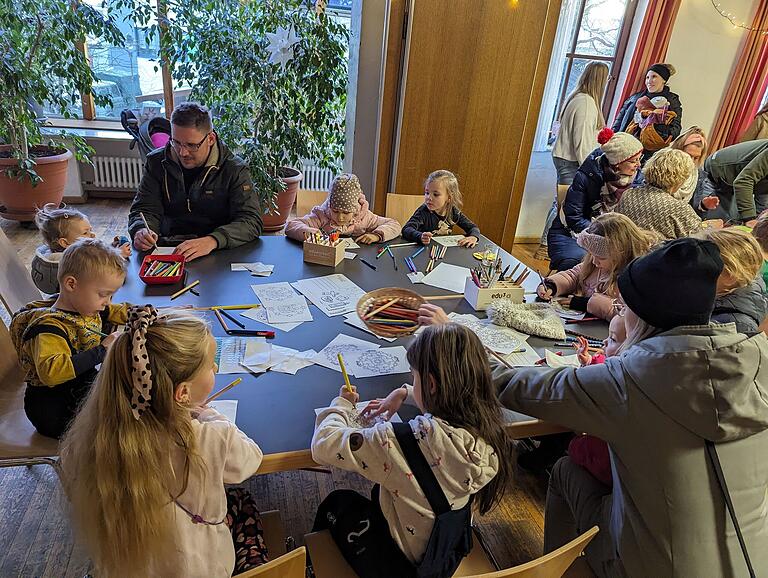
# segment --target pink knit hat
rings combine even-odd
[[[598,141],[610,165],[615,166],[643,152],[643,146],[641,142],[629,133],[623,132],[614,133],[609,127],[605,127],[598,134]]]

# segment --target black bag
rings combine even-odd
[[[392,538],[388,525],[379,508],[379,485],[374,486],[370,500],[351,490],[338,490],[333,492],[323,501],[318,510],[313,531],[328,529],[345,559],[361,578],[444,578],[452,576],[462,560],[472,549],[471,510],[472,496],[464,507],[459,510],[452,510],[417,442],[410,425],[401,423],[393,423],[394,433],[407,462],[435,515],[435,522],[423,558],[418,565],[411,564]]]

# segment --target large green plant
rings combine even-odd
[[[155,0],[113,0],[114,9],[129,10],[137,25],[157,31],[158,22],[164,29],[160,44],[161,58],[168,62],[176,81],[192,87],[191,99],[209,106],[214,113],[217,132],[248,164],[263,207],[273,213],[276,209],[276,195],[284,186],[279,178],[283,167],[297,166],[302,159],[310,159],[325,168],[338,169],[344,153],[344,122],[346,103],[348,34],[346,28],[316,6],[314,0],[170,0],[165,3],[167,18],[156,18]],[[287,34],[295,43],[289,45],[274,37]],[[276,54],[283,52],[286,61],[277,62]]]
[[[103,15],[92,7],[76,0],[0,0],[0,137],[11,146],[11,154],[19,163],[6,171],[13,178],[28,179],[35,185],[42,181],[35,171],[35,156],[51,153],[39,148],[44,145],[58,148],[41,130],[41,125],[31,103],[46,103],[49,108],[67,118],[74,116],[69,110],[72,105],[80,102],[80,93],[90,94],[95,77],[84,55],[76,46],[88,36],[96,36],[118,45],[123,42],[123,37],[112,18]],[[83,139],[62,131],[61,136],[71,140],[77,160],[86,161],[92,152]],[[109,104],[109,97],[93,95],[97,104]]]

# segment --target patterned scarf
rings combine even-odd
[[[624,191],[631,187],[635,177],[635,175],[628,176],[616,174],[611,167],[606,163],[603,169],[605,182],[600,192],[600,214],[611,212],[618,203]]]
[[[131,333],[131,363],[132,393],[131,406],[134,417],[138,420],[146,409],[150,407],[152,384],[152,376],[146,346],[147,329],[157,320],[157,310],[151,305],[135,306],[129,309],[126,330]]]

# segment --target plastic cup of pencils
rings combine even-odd
[[[177,284],[183,279],[185,266],[185,258],[183,255],[172,254],[168,255],[146,255],[143,260],[139,272],[139,277],[146,285]]]

